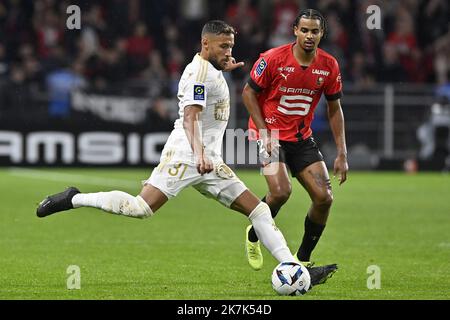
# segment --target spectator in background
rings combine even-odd
[[[148,57],[153,49],[153,42],[152,37],[148,35],[147,26],[140,20],[134,27],[133,35],[127,39],[127,53],[129,60],[130,72],[134,74],[144,69],[148,66]]]
[[[22,64],[26,77],[26,83],[30,86],[30,90],[34,93],[36,93],[45,89],[43,83],[44,77],[44,73],[40,62],[34,54],[35,53],[31,53],[23,56],[21,62],[22,60]]]
[[[162,2],[155,0],[109,0],[75,1],[82,9],[82,30],[69,30],[65,27],[66,9],[71,1],[41,0],[0,0],[0,78],[7,82],[11,63],[15,64],[25,72],[25,82],[32,85],[32,91],[46,87],[46,77],[71,61],[80,61],[84,66],[84,75],[97,92],[119,92],[116,87],[110,85],[122,81],[127,84],[117,86],[130,93],[130,87],[151,88],[148,92],[151,97],[161,95],[175,95],[177,82],[173,80],[171,87],[169,79],[178,79],[180,70],[188,63],[185,58],[187,52],[198,51],[198,39],[188,35],[197,34],[206,19],[213,16],[218,17],[222,16],[237,27],[241,41],[233,51],[239,59],[248,59],[246,66],[232,75],[233,80],[243,80],[247,75],[250,67],[258,52],[292,40],[290,23],[300,7],[316,7],[327,13],[330,32],[321,44],[338,57],[344,78],[364,86],[373,81],[372,71],[376,65],[376,80],[384,82],[411,82],[444,84],[449,82],[450,61],[449,26],[450,2],[446,0],[401,0],[393,1],[371,0],[238,0],[228,1],[182,0]],[[382,30],[369,30],[366,26],[367,14],[366,10],[369,5],[377,5],[382,9]]]
[[[264,35],[263,31],[264,31],[259,22],[261,18],[256,8],[252,5],[250,0],[238,0],[238,1],[229,5],[226,11],[226,21],[236,27],[240,39],[239,46],[235,46],[233,50],[234,56],[239,60],[244,60],[245,64],[244,67],[238,69],[233,75],[235,78],[242,79],[246,78],[250,71],[252,62],[256,60],[259,52],[263,51]]]
[[[242,24],[246,22],[252,24],[256,24],[259,19],[259,15],[256,9],[251,4],[251,0],[238,0],[234,3],[231,3],[228,7],[225,15],[227,22],[236,27],[236,30],[240,33],[242,28]]]
[[[328,29],[327,30],[326,41],[322,47],[333,55],[340,57],[340,63],[343,69],[347,68],[348,63],[345,58],[351,53],[348,52],[349,44],[349,39],[348,34],[339,18],[335,13],[331,12],[327,16]]]
[[[0,43],[0,83],[3,78],[6,78],[7,73],[9,69],[9,63],[7,59],[5,46],[1,41]]]
[[[83,76],[83,65],[80,61],[76,61],[72,64],[70,69],[59,69],[49,74],[46,80],[49,99],[49,116],[55,118],[68,118],[70,115],[70,95],[73,90],[84,87],[86,82]]]
[[[383,45],[384,40],[384,24],[381,26],[383,29],[379,30],[372,30],[368,29],[366,24],[367,18],[367,8],[371,5],[379,5],[384,13],[388,11],[384,7],[386,3],[379,0],[361,0],[363,1],[358,1],[355,10],[355,29],[350,31],[355,36],[351,38],[353,44],[351,44],[353,50],[359,50],[364,52],[366,63],[376,67],[381,62],[382,56],[381,50]]]
[[[448,32],[436,40],[434,44],[434,52],[435,56],[434,67],[438,85],[450,85],[450,23],[449,21],[448,26],[449,25]]]
[[[43,16],[37,15],[34,16],[34,26],[36,35],[37,47],[37,51],[40,58],[47,58],[50,54],[51,49],[61,44],[62,36],[64,28],[60,22],[58,17],[52,9],[50,8],[44,10]]]
[[[107,3],[102,4],[102,7],[105,14],[105,22],[108,27],[108,31],[110,35],[114,35],[116,37],[126,37],[129,33],[130,29],[129,25],[134,25],[134,21],[130,21],[130,15],[133,17],[133,14],[130,14],[130,1],[128,0],[108,0]]]
[[[448,0],[429,0],[427,1],[420,1],[416,23],[417,26],[421,26],[416,30],[418,41],[420,46],[426,49],[440,37],[448,31],[448,26],[450,14],[450,4]]]
[[[70,60],[70,57],[68,57],[63,47],[59,45],[55,45],[55,46],[49,48],[47,57],[43,59],[38,59],[41,61],[42,67],[44,71],[47,75],[52,72],[56,70],[60,69],[67,65]]]
[[[11,67],[9,81],[5,84],[3,98],[1,102],[2,108],[1,117],[5,120],[26,119],[32,117],[32,97],[30,89],[26,82],[26,75],[24,69],[20,65],[16,64]]]
[[[176,46],[169,47],[169,58],[167,62],[167,69],[170,85],[170,91],[172,96],[176,96],[178,89],[178,83],[185,63],[185,59],[184,52],[180,48]]]
[[[369,87],[373,85],[375,81],[374,71],[370,67],[366,61],[364,53],[360,51],[358,51],[353,54],[351,62],[349,66],[349,80],[354,84],[356,88],[360,89],[364,89]]]
[[[81,43],[82,52],[80,52],[85,59],[93,55],[95,55],[100,48],[100,36],[103,35],[106,30],[106,26],[105,22],[102,17],[101,10],[100,6],[94,4],[86,13],[82,15],[83,20],[82,24],[80,41]]]
[[[32,33],[32,29],[33,3],[30,1],[0,1],[0,38],[8,49],[8,51],[14,54],[23,41],[30,41],[34,39],[34,35]]]
[[[382,66],[378,68],[377,80],[381,82],[403,82],[407,80],[406,72],[404,68],[401,64],[399,60],[399,55],[395,47],[391,44],[387,44],[383,46],[383,62]]]
[[[299,8],[295,0],[274,0],[273,11],[273,23],[272,32],[269,36],[268,46],[275,47],[292,41],[292,21],[294,21],[299,11]]]
[[[152,97],[161,95],[163,93],[164,89],[168,82],[167,73],[166,69],[163,63],[161,55],[159,51],[155,50],[149,56],[149,67],[143,72],[143,77],[149,81],[148,88],[148,94]]]
[[[103,49],[101,51],[102,69],[102,73],[109,84],[114,85],[122,81],[126,78],[128,74],[127,65],[127,59],[126,55],[127,49],[127,43],[126,39],[120,38],[115,41],[113,48]]]
[[[387,37],[386,44],[394,47],[399,57],[400,64],[402,65],[408,76],[408,80],[412,82],[418,82],[421,78],[421,71],[419,71],[421,55],[420,51],[417,46],[417,40],[414,31],[413,19],[410,13],[403,7],[399,7],[395,16],[396,20],[394,30]]]
[[[172,26],[175,28],[177,27],[175,23],[168,23],[168,21],[177,19],[178,11],[173,9],[177,8],[177,1],[144,0],[140,0],[141,19],[146,22],[149,28],[152,32],[152,36],[154,41],[154,47],[160,50],[166,45],[165,33],[168,26]]]
[[[183,21],[183,29],[187,35],[196,34],[201,31],[204,20],[208,17],[208,0],[179,0],[179,12]],[[193,43],[198,42],[197,36],[195,39],[191,39]]]
[[[180,16],[176,18],[177,20],[173,20],[180,30],[183,30],[183,41],[182,46],[184,53],[191,52],[198,52],[200,51],[198,35],[202,30],[203,24],[208,17],[209,13],[209,1],[205,0],[179,0],[178,5],[179,15]],[[177,21],[180,17],[182,21]],[[166,52],[170,55],[170,51]]]
[[[253,61],[255,61],[258,57],[259,52],[263,51],[264,38],[264,34],[258,26],[258,24],[252,24],[250,20],[246,20],[241,23],[239,31],[240,42],[239,46],[235,46],[233,50],[234,56],[238,59],[244,61],[245,65],[237,70],[233,73],[234,78],[242,79],[247,78],[252,66]]]
[[[161,132],[171,131],[173,128],[173,121],[170,117],[170,115],[166,100],[159,96],[152,101],[152,107],[148,110],[147,114],[147,118],[145,122],[147,127],[154,131],[163,131]]]

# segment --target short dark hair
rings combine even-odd
[[[236,34],[236,32],[234,28],[228,24],[221,20],[211,20],[206,23],[203,28],[201,33],[202,37],[207,33],[212,34],[218,35],[223,34]]]
[[[297,27],[299,22],[301,18],[312,19],[316,19],[320,20],[320,25],[325,35],[327,31],[327,23],[323,15],[318,11],[314,9],[305,9],[300,11],[298,15],[293,24],[293,27]]]

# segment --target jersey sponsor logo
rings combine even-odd
[[[214,114],[215,120],[222,121],[228,121],[230,113],[230,107],[229,100],[227,99],[221,99],[223,100],[219,100],[214,106]]]
[[[267,118],[264,119],[267,124],[274,124],[277,120],[276,118],[272,116],[273,117]]]
[[[312,69],[312,74],[322,75],[327,76],[331,73],[328,71],[317,69]]]
[[[290,66],[288,67],[278,67],[277,70],[281,72],[284,72],[282,71],[286,72],[291,73],[295,71],[295,67],[290,67]]]
[[[311,97],[303,95],[283,95],[280,99],[279,104],[277,108],[278,111],[286,115],[295,115],[306,116],[310,110],[312,99]]]
[[[205,92],[204,85],[194,85],[194,100],[205,100]]]
[[[286,93],[303,94],[311,95],[311,96],[316,94],[316,92],[317,91],[304,88],[289,88],[284,86],[280,86],[279,89],[279,91]]]
[[[265,58],[262,58],[255,70],[254,73],[255,71],[255,76],[260,77],[263,72],[266,68],[267,66],[267,62],[263,59]]]
[[[285,79],[283,80],[287,81],[287,77],[291,74],[286,74],[280,73],[280,75]]]

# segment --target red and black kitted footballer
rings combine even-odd
[[[251,70],[250,78],[245,86],[242,94],[244,103],[250,115],[249,126],[251,139],[257,139],[262,153],[269,155],[279,155],[275,158],[271,157],[264,165],[265,178],[270,189],[263,199],[271,209],[273,218],[288,199],[292,189],[287,167],[291,173],[307,191],[310,196],[312,203],[305,219],[305,230],[301,244],[297,252],[297,258],[306,265],[311,265],[310,257],[325,227],[333,199],[329,175],[322,155],[314,139],[311,124],[314,118],[314,111],[322,95],[326,96],[329,122],[337,148],[337,156],[334,162],[334,175],[339,175],[340,185],[345,181],[348,169],[344,122],[344,118],[340,102],[342,95],[342,82],[338,62],[334,57],[318,47],[320,41],[326,32],[326,21],[318,11],[311,9],[301,11],[293,24],[293,32],[296,38],[295,42],[273,48],[261,54]],[[252,228],[247,228],[247,254],[250,265],[255,269],[261,268],[263,261],[259,249],[258,238]],[[333,264],[324,269],[325,274],[322,283],[337,270],[337,266]]]

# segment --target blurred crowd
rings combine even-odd
[[[395,0],[391,1],[371,0],[242,0],[227,1],[223,0],[100,0],[78,1],[36,0],[0,0],[0,109],[15,105],[16,112],[30,107],[30,101],[43,93],[54,99],[48,110],[54,116],[63,115],[68,106],[67,93],[75,87],[102,93],[146,95],[156,97],[175,97],[179,78],[185,66],[199,49],[201,28],[205,21],[212,19],[223,19],[235,27],[238,33],[233,54],[237,60],[246,62],[245,67],[233,73],[231,80],[241,87],[259,53],[269,48],[293,41],[292,24],[301,8],[314,8],[323,13],[328,22],[328,31],[320,46],[337,57],[340,64],[344,82],[363,87],[386,82],[424,83],[442,85],[449,83],[450,65],[450,4],[448,0]],[[67,7],[74,4],[81,8],[81,29],[71,31],[66,27]],[[367,7],[374,4],[380,6],[382,22],[380,31],[367,29]]]

